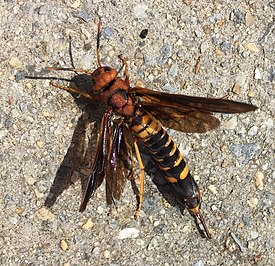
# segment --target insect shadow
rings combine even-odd
[[[77,106],[81,109],[82,113],[77,122],[71,141],[71,143],[64,158],[57,171],[49,192],[44,204],[47,207],[52,207],[60,195],[80,178],[82,186],[82,192],[84,191],[88,177],[91,171],[93,159],[95,155],[95,150],[96,142],[93,140],[96,139],[104,109],[101,102],[92,101],[75,93],[69,92],[72,96]],[[80,75],[77,75],[71,79],[70,86],[72,87],[76,87],[83,91],[91,85],[91,80],[89,75],[84,74]]]

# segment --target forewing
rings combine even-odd
[[[108,204],[112,203],[114,199],[120,199],[122,193],[125,185],[125,183],[132,170],[130,160],[131,148],[131,140],[132,138],[130,130],[125,126],[124,127],[123,122],[116,125],[110,137],[110,148],[108,156],[108,164],[106,167],[106,199]]]
[[[201,112],[209,112],[230,113],[240,113],[252,111],[256,110],[257,108],[256,106],[224,99],[209,98],[203,97],[196,97],[177,94],[172,94],[150,90],[145,88],[137,87],[133,87],[135,88],[131,88],[131,93],[141,97],[148,102],[153,102],[172,103],[175,108],[180,108],[183,106],[191,108]]]
[[[131,92],[140,98],[139,105],[145,110],[151,113],[160,120],[165,127],[176,129],[176,130],[191,133],[203,133],[216,128],[220,123],[216,117],[212,116],[212,112],[231,113],[246,112],[255,110],[257,107],[248,104],[236,102],[228,100],[199,97],[194,97],[190,96],[158,92],[144,88],[138,87],[131,88]]]
[[[86,208],[87,204],[89,200],[96,190],[101,184],[104,178],[105,172],[104,168],[106,163],[106,138],[108,127],[108,123],[110,118],[110,114],[107,110],[102,117],[100,132],[97,143],[96,152],[96,153],[92,169],[91,174],[88,179],[88,180],[82,200],[79,210],[81,212],[83,212]]]

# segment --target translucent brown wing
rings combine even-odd
[[[105,169],[106,160],[105,156],[106,152],[106,139],[108,126],[110,119],[110,114],[107,110],[102,117],[102,118],[100,131],[97,143],[96,153],[92,169],[91,175],[89,176],[85,191],[82,200],[79,210],[81,212],[83,212],[86,208],[89,200],[96,190],[101,184],[103,181],[105,174]]]
[[[113,129],[109,139],[110,150],[108,152],[108,157],[106,167],[106,198],[107,204],[111,204],[114,199],[120,199],[122,193],[126,182],[132,170],[132,167],[130,162],[131,156],[130,150],[132,149],[132,136],[130,130],[121,123],[120,123],[111,128]]]
[[[212,116],[211,112],[231,113],[246,112],[255,110],[257,107],[247,104],[221,99],[216,99],[200,97],[196,97],[158,92],[143,88],[136,87],[131,89],[131,93],[133,93],[137,96],[140,96],[140,101],[139,105],[145,110],[151,113],[159,119],[165,127],[176,129],[176,130],[191,133],[203,133],[216,128],[220,123],[216,117]]]
[[[256,106],[244,103],[237,102],[229,100],[212,98],[200,97],[196,97],[177,94],[172,94],[150,90],[145,88],[137,87],[133,87],[135,88],[131,88],[131,93],[141,97],[148,102],[160,103],[158,102],[173,104],[173,108],[180,108],[187,107],[202,112],[208,112],[231,113],[240,113],[252,111],[256,110],[257,108]]]
[[[143,109],[152,114],[161,122],[164,127],[171,128],[180,131],[190,133],[204,133],[214,129],[220,125],[219,119],[206,112],[201,112],[193,109],[193,110],[187,107],[179,109],[180,108],[175,108],[161,105],[157,106],[155,104],[147,103],[141,104]]]

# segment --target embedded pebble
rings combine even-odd
[[[82,226],[82,228],[88,230],[92,228],[93,227],[93,223],[91,219],[89,218]]]
[[[231,236],[239,247],[241,251],[241,252],[246,253],[247,251],[245,247],[244,247],[239,239],[235,234],[231,232],[230,234]]]
[[[241,94],[240,93],[240,85],[236,82],[235,81],[233,88],[232,87],[232,92],[236,94],[237,95]]]
[[[153,250],[154,249],[158,246],[158,242],[156,238],[152,238],[149,244],[148,245],[147,249],[149,250]]]
[[[6,129],[2,129],[4,130],[0,130],[0,140],[3,140],[8,134],[8,130]]]
[[[255,20],[254,16],[249,12],[247,12],[245,16],[245,22],[246,26],[252,26],[254,24]]]
[[[240,24],[245,22],[245,16],[243,12],[237,9],[233,10],[230,14],[230,20],[231,20],[236,23],[239,23]]]
[[[121,230],[117,236],[117,239],[121,239],[122,241],[122,239],[133,238],[137,238],[139,236],[139,232],[140,232],[138,229],[134,228],[126,228],[122,230]]]
[[[209,184],[208,189],[212,194],[217,194],[218,193],[216,187],[214,185],[210,185]]]
[[[255,43],[248,43],[246,46],[246,48],[250,51],[257,53],[259,53],[260,50]]]
[[[237,120],[237,116],[233,116],[232,118],[223,123],[223,127],[226,129],[230,130],[234,130],[237,126],[238,122]]]
[[[254,136],[257,135],[258,131],[258,127],[256,126],[251,127],[248,131],[248,135],[250,136]]]
[[[252,208],[254,208],[258,205],[258,201],[259,201],[256,197],[252,197],[247,200],[248,205]]]
[[[143,19],[147,18],[147,14],[146,12],[148,8],[145,4],[139,4],[137,5],[133,8],[133,10],[134,16],[139,19]]]
[[[177,74],[179,69],[177,64],[173,64],[175,65],[172,65],[168,72],[168,75],[172,76],[170,77],[175,77]]]
[[[251,230],[250,236],[251,234],[251,239],[257,239],[259,235],[257,231],[253,230],[252,232]]]
[[[264,179],[264,174],[262,172],[258,171],[256,174],[255,184],[256,186],[259,190],[263,190],[264,185],[263,181]]]
[[[200,260],[194,263],[192,263],[192,266],[204,266],[204,265],[203,261]]]
[[[254,74],[254,78],[257,79],[261,79],[262,77],[260,70],[257,68],[255,68]]]
[[[111,251],[106,250],[103,252],[103,256],[106,258],[109,258],[111,253],[109,252]]]
[[[79,8],[81,4],[81,1],[79,0],[77,0],[73,2],[70,6],[75,9]]]
[[[164,44],[161,48],[159,52],[160,54],[160,56],[156,58],[157,63],[160,65],[162,65],[166,63],[168,59],[172,54],[172,46],[168,44]]]
[[[22,67],[22,63],[20,59],[16,57],[12,57],[9,62],[10,66],[14,67],[16,69],[21,69]]]
[[[61,240],[60,242],[60,246],[63,251],[69,250],[68,249],[68,245],[66,241],[65,240]]]
[[[241,162],[246,163],[259,154],[260,150],[260,147],[258,143],[249,143],[245,144],[232,144],[229,146],[229,150],[234,153],[235,156],[239,158],[237,159]]]
[[[54,215],[50,212],[51,211],[47,209],[43,207],[39,209],[36,212],[37,217],[41,220],[50,220],[54,218]]]

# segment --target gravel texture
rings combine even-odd
[[[0,265],[108,265],[112,266],[129,265],[275,265],[274,202],[275,198],[274,121],[275,112],[274,85],[274,2],[266,0],[254,1],[227,0],[213,1],[140,1],[105,1],[97,0],[31,1],[1,0],[0,5],[0,43],[1,49],[0,86],[0,141],[1,153],[0,204],[1,208]],[[71,175],[69,180],[59,178],[67,174],[68,166],[77,164],[79,159],[77,155],[66,164],[66,154],[75,152],[72,139],[75,132],[83,127],[81,105],[77,104],[70,94],[49,86],[49,80],[27,80],[21,78],[26,74],[39,76],[72,77],[75,73],[51,72],[44,71],[46,66],[58,66],[71,67],[69,52],[69,35],[72,39],[72,53],[76,67],[94,70],[96,66],[96,41],[97,23],[100,16],[102,20],[101,52],[103,64],[119,69],[121,63],[117,57],[121,52],[129,59],[131,84],[138,84],[156,90],[200,96],[224,97],[257,105],[259,109],[255,112],[239,115],[218,115],[222,121],[221,128],[205,134],[187,134],[170,130],[170,134],[183,152],[203,194],[202,210],[213,237],[210,241],[200,237],[193,220],[187,212],[181,213],[179,209],[170,205],[162,196],[152,181],[152,174],[147,176],[143,209],[138,222],[133,219],[136,202],[131,186],[127,182],[122,199],[111,208],[106,206],[104,185],[99,189],[84,213],[78,212],[82,188],[78,172]],[[52,195],[52,189],[55,182],[61,187],[58,195]],[[96,128],[98,118],[91,122]]]

